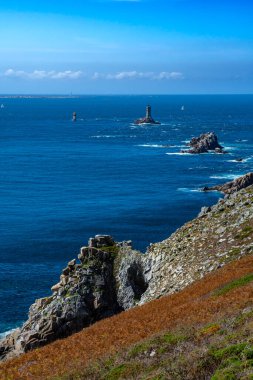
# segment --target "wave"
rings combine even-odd
[[[157,148],[168,148],[173,146],[168,145],[152,144],[140,144],[136,146],[142,147]]]
[[[228,150],[238,150],[239,148],[239,146],[225,146],[223,143],[222,145],[225,151]]]
[[[190,142],[190,140],[183,140],[180,142],[187,144],[191,143]]]
[[[189,153],[185,152],[187,153],[179,152],[167,152],[166,155],[174,155],[187,156],[185,155],[189,156],[187,155],[191,156],[195,156],[193,154]]]
[[[89,136],[92,138],[98,138],[96,139],[103,138],[116,138],[119,136],[113,135],[96,135],[94,136]]]
[[[5,332],[1,333],[0,334],[0,339],[3,339],[8,335],[15,331],[17,329],[12,329]]]
[[[226,161],[229,162],[242,163],[247,162],[253,159],[253,156],[250,156],[250,157],[239,159],[241,160],[236,159],[232,159]]]
[[[183,188],[177,188],[177,191],[186,192],[192,192],[196,193],[197,192],[201,192],[201,189],[197,189]]]
[[[244,174],[224,174],[222,175],[214,175],[209,177],[209,178],[214,179],[228,179],[233,180],[242,176]]]
[[[129,135],[131,136],[123,135],[93,135],[95,136],[90,136],[90,138],[98,138],[96,139],[105,138],[127,138],[125,137],[130,138],[136,138],[136,135]]]

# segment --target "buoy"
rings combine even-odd
[[[73,120],[75,123],[76,119],[76,112],[73,112],[72,118],[72,122]]]

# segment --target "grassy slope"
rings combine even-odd
[[[244,378],[250,380],[253,354],[252,314],[253,300],[253,256],[250,255],[227,265],[178,293],[164,297],[97,323],[66,339],[58,341],[0,365],[0,379],[105,379],[109,380],[124,379],[148,379],[152,380],[171,379],[208,379],[215,373],[213,380]],[[213,345],[211,349],[207,348],[208,344]],[[112,356],[118,352],[116,357]]]

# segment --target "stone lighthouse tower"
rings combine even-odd
[[[143,118],[138,119],[133,123],[138,124],[160,124],[160,122],[154,120],[151,115],[151,107],[152,106],[148,105],[146,107],[146,116]]]
[[[151,120],[152,119],[151,112],[151,107],[152,106],[148,105],[146,107],[146,119],[149,120],[150,119]]]

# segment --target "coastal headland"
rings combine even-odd
[[[202,209],[198,217],[180,228],[166,240],[151,245],[144,254],[134,250],[130,241],[118,243],[111,236],[103,235],[98,235],[90,239],[87,246],[82,247],[78,256],[79,263],[74,259],[70,261],[60,276],[60,281],[52,287],[52,296],[37,300],[30,308],[28,319],[21,328],[15,331],[0,342],[0,352],[2,359],[6,360],[38,347],[45,345],[57,339],[66,337],[100,320],[114,315],[163,296],[175,293],[231,261],[252,253],[253,225],[253,195],[252,184],[246,180],[239,179],[234,181],[234,191],[227,195],[214,206]],[[242,178],[252,178],[252,172]]]

